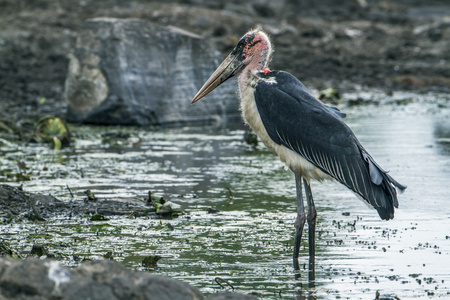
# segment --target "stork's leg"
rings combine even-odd
[[[309,276],[310,282],[315,279],[315,235],[316,217],[317,215],[312,195],[311,188],[308,182],[304,178],[303,180],[304,184],[307,203],[308,208],[307,219],[309,229],[308,233],[309,253]]]
[[[295,176],[296,185],[297,207],[297,217],[295,222],[295,226],[296,230],[294,246],[293,261],[294,269],[299,271],[299,265],[298,261],[300,246],[301,238],[304,226],[306,219],[304,208],[303,198],[302,193],[302,179],[301,175],[296,173]]]

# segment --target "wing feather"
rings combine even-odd
[[[274,142],[293,150],[322,171],[348,187],[377,209],[381,219],[393,219],[394,207],[399,207],[395,187],[402,191],[406,188],[389,176],[373,159],[361,145],[351,130],[341,119],[345,115],[336,108],[327,106],[310,94],[304,85],[293,76],[285,72],[273,72],[262,76],[256,85],[255,98],[256,104],[266,131]],[[264,80],[264,76],[275,76],[275,80]]]

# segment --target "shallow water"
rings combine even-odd
[[[141,263],[144,256],[157,255],[163,257],[151,272],[187,281],[208,294],[222,289],[213,279],[219,277],[230,282],[238,292],[252,292],[264,299],[296,299],[319,298],[374,299],[376,292],[405,299],[450,297],[450,183],[450,117],[442,113],[429,113],[411,105],[401,109],[388,109],[374,106],[350,110],[346,121],[378,163],[400,182],[408,186],[406,192],[399,196],[400,207],[392,221],[381,221],[375,210],[369,208],[351,192],[336,182],[312,183],[312,189],[318,214],[316,250],[316,283],[309,288],[307,265],[308,261],[307,239],[303,240],[300,255],[300,280],[295,280],[291,260],[296,208],[294,178],[271,153],[260,144],[255,149],[243,141],[244,129],[240,124],[229,124],[223,128],[214,127],[148,130],[133,128],[107,127],[103,128],[86,126],[74,128],[76,139],[72,147],[56,152],[39,145],[2,147],[0,154],[1,172],[0,181],[15,185],[23,184],[26,191],[48,193],[68,202],[72,199],[66,185],[70,186],[76,201],[84,201],[84,190],[91,189],[98,198],[133,197],[144,198],[149,190],[181,205],[189,214],[173,220],[115,217],[103,222],[91,222],[88,217],[69,218],[65,216],[43,223],[24,222],[1,225],[2,238],[24,254],[29,252],[33,244],[42,244],[68,266],[79,264],[74,256],[96,259],[111,251],[115,260],[131,268],[146,270]],[[23,161],[28,169],[24,171],[31,181],[13,182],[10,174],[18,172],[17,161]],[[130,133],[129,137],[121,140],[101,141],[110,132]],[[174,227],[173,232],[161,228],[166,222]],[[209,207],[220,209],[220,213],[208,214]]]

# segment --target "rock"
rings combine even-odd
[[[205,299],[208,300],[257,300],[258,298],[252,295],[238,294],[239,293],[229,292],[222,292],[224,293],[220,293],[212,294]]]
[[[55,288],[56,282],[49,278],[51,276],[44,276],[50,273],[50,264],[42,261],[31,259],[25,261],[0,258],[0,299],[49,299],[52,293]]]
[[[45,299],[74,300],[79,299],[114,300],[143,299],[174,300],[201,300],[205,298],[197,288],[181,281],[145,272],[130,270],[118,263],[109,260],[86,262],[75,268],[68,268],[56,261],[32,259],[20,260],[0,257],[0,299],[4,300],[15,299],[25,300],[38,299]],[[257,299],[255,296],[226,292],[209,295],[207,300],[248,300]]]
[[[190,101],[197,91],[201,87],[223,58],[213,47],[211,43],[192,33],[177,28],[160,26],[143,20],[128,19],[98,18],[86,21],[83,30],[79,33],[75,49],[71,55],[65,86],[65,97],[69,105],[67,120],[74,122],[132,125],[174,125],[210,123],[229,116],[238,117],[238,104],[235,91],[235,85],[229,84],[220,87],[209,100],[192,107]]]
[[[112,300],[127,299],[190,300],[200,300],[205,298],[197,288],[181,281],[143,272],[129,270],[118,263],[111,261],[97,261],[85,263],[78,267],[72,269],[62,266],[58,261],[28,259],[23,261],[6,258],[0,258],[0,299],[58,299],[62,300],[81,299],[94,299],[98,300],[105,299]]]

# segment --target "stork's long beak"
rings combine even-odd
[[[243,65],[239,55],[233,54],[234,50],[219,66],[205,83],[192,100],[191,103],[192,104],[196,102],[208,94],[221,84],[238,73],[242,69]]]

